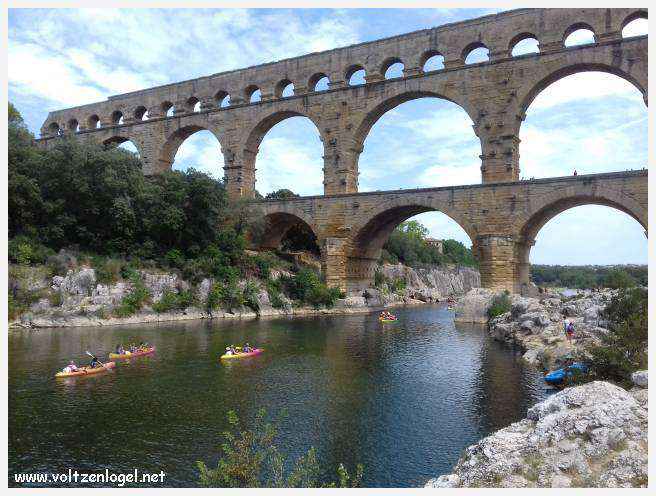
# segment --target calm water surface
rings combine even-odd
[[[546,396],[540,374],[521,363],[512,351],[491,340],[481,327],[455,327],[452,313],[440,305],[396,310],[399,323],[380,325],[375,314],[234,322],[222,321],[110,327],[11,331],[9,335],[9,473],[12,486],[14,472],[63,472],[71,468],[89,472],[94,470],[166,472],[166,486],[195,486],[197,478],[195,460],[216,464],[227,409],[235,409],[242,418],[250,420],[261,406],[274,414],[285,408],[288,413],[280,428],[280,444],[293,459],[314,445],[323,464],[332,471],[342,461],[349,467],[364,463],[366,487],[420,486],[429,478],[449,472],[464,448],[490,433],[523,417],[528,407]],[[143,340],[155,344],[157,354],[118,364],[116,370],[95,376],[55,380],[53,374],[71,359],[85,360],[84,349],[104,357],[117,343]],[[221,364],[218,357],[226,345],[246,341],[267,349],[261,356]]]

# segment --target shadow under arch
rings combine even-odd
[[[396,227],[403,222],[419,214],[427,212],[439,212],[444,214],[461,227],[469,237],[473,245],[476,240],[476,230],[468,221],[449,208],[442,202],[436,202],[429,199],[411,198],[398,200],[392,204],[387,203],[363,215],[364,221],[351,227],[353,233],[347,267],[348,291],[360,291],[369,286],[373,280],[375,270],[382,248]]]
[[[618,67],[610,65],[597,63],[581,63],[567,65],[554,70],[533,85],[527,93],[522,99],[519,107],[521,116],[524,116],[529,107],[540,93],[552,84],[568,76],[579,73],[586,72],[602,72],[611,74],[619,77],[627,81],[637,88],[643,96],[644,103],[647,105],[647,88],[637,78]]]
[[[282,242],[291,229],[298,228],[309,233],[313,239],[317,246],[317,252],[319,249],[318,236],[309,219],[304,219],[304,215],[297,212],[288,212],[284,210],[265,214],[264,219],[265,223],[263,231],[258,239],[252,239],[251,243],[254,248],[261,250],[277,250],[281,248]]]
[[[275,112],[266,116],[255,124],[249,132],[243,146],[244,148],[244,158],[243,165],[245,169],[245,177],[253,176],[253,187],[254,189],[256,180],[255,175],[255,166],[260,145],[267,134],[273,127],[285,120],[295,117],[303,117],[310,121],[314,126],[320,139],[324,146],[327,141],[317,120],[311,115],[299,111],[291,110],[284,110]]]
[[[208,127],[191,124],[179,128],[167,136],[165,142],[160,151],[159,162],[160,171],[171,170],[177,151],[185,140],[194,134],[201,131],[209,131],[216,139],[222,151],[224,148],[220,138],[214,130]]]

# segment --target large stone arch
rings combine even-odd
[[[407,219],[422,213],[434,211],[443,213],[453,220],[465,231],[472,241],[472,245],[476,242],[477,232],[475,228],[461,212],[451,208],[447,202],[426,196],[399,196],[372,209],[359,215],[360,221],[351,226],[350,246],[348,252],[346,273],[348,291],[357,291],[368,287],[373,280],[375,268],[383,246],[396,227]]]
[[[292,109],[288,109],[273,112],[258,120],[245,134],[245,138],[242,147],[241,181],[246,191],[254,191],[256,182],[256,161],[259,148],[265,136],[274,126],[287,119],[294,117],[303,117],[309,119],[314,125],[325,148],[326,141],[323,130],[318,118],[308,113]]]
[[[140,140],[133,137],[126,136],[122,135],[114,135],[101,140],[102,145],[107,148],[112,148],[117,147],[122,144],[128,142],[132,143],[136,148],[140,158],[143,162],[144,158],[144,148],[143,144]]]
[[[159,173],[167,170],[171,170],[176,154],[179,148],[185,140],[194,134],[201,131],[209,131],[216,139],[221,149],[225,149],[220,137],[216,130],[211,127],[198,124],[181,125],[166,135],[164,142],[160,149],[156,166]]]
[[[520,292],[529,284],[530,252],[538,233],[546,223],[561,213],[574,207],[586,205],[600,205],[610,207],[626,213],[637,221],[645,230],[646,235],[648,228],[648,218],[647,205],[641,205],[639,201],[619,190],[602,185],[592,184],[580,182],[568,185],[554,191],[531,200],[528,211],[515,222],[518,230],[515,246],[515,256],[516,264],[514,288],[516,292]]]
[[[401,92],[385,98],[381,101],[379,100],[365,111],[362,118],[354,124],[352,168],[357,176],[359,166],[358,163],[360,155],[364,148],[364,144],[374,125],[389,111],[407,102],[423,98],[434,98],[448,101],[457,105],[465,111],[470,118],[473,125],[476,121],[475,111],[455,94],[449,94],[432,90],[414,89],[416,90],[407,90],[404,85]]]
[[[540,79],[531,83],[528,87],[526,92],[517,96],[519,103],[519,111],[523,121],[526,111],[537,96],[539,94],[549,86],[559,80],[571,75],[583,72],[603,72],[615,75],[629,82],[638,89],[643,96],[646,105],[647,103],[647,74],[633,74],[628,72],[620,66],[596,62],[573,63],[568,63],[557,68],[550,67],[551,71],[546,74],[541,75]]]
[[[285,235],[290,229],[296,225],[301,224],[312,232],[317,240],[317,243],[320,247],[320,234],[312,217],[301,209],[293,205],[275,204],[275,207],[262,209],[262,214],[265,221],[264,231],[258,240],[252,240],[253,247],[257,249],[270,250],[279,248]]]

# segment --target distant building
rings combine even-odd
[[[425,238],[425,240],[429,245],[433,246],[437,249],[440,254],[443,254],[443,240],[436,239],[432,238]]]

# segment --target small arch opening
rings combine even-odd
[[[220,108],[225,108],[229,106],[230,106],[230,96],[227,92],[223,91],[219,91],[215,96],[216,105]]]
[[[114,125],[122,125],[123,123],[123,114],[122,112],[117,110],[113,112],[111,116],[111,120]]]
[[[59,125],[57,122],[53,122],[49,124],[48,128],[49,134],[59,135],[61,130]]]
[[[320,73],[312,76],[309,81],[309,85],[310,91],[318,92],[325,91],[329,89],[329,80],[328,76],[322,73]]]
[[[564,47],[570,47],[591,44],[596,42],[595,34],[591,27],[584,25],[575,25],[567,31],[564,41]]]
[[[68,121],[68,130],[74,132],[78,132],[79,130],[79,124],[77,120],[73,118]]]
[[[466,65],[481,63],[489,61],[489,49],[482,43],[476,43],[470,45],[465,49],[463,58]]]
[[[403,71],[404,69],[404,65],[402,61],[397,58],[393,58],[386,61],[381,68],[381,73],[383,73],[385,79],[389,79],[400,78],[404,77]]]
[[[162,103],[161,107],[162,113],[168,117],[174,116],[173,115],[174,111],[174,107],[173,105],[170,101],[166,101]]]
[[[355,65],[348,70],[346,74],[346,79],[348,82],[349,86],[353,86],[364,85],[366,82],[366,72],[364,68],[359,65]]]
[[[646,12],[638,12],[626,20],[622,30],[622,38],[627,38],[639,36],[648,36],[648,21]]]
[[[511,56],[514,57],[531,54],[538,53],[540,52],[539,47],[539,42],[536,37],[529,33],[525,33],[516,37],[511,43]]]
[[[100,120],[98,115],[94,114],[89,117],[87,121],[87,125],[89,129],[95,129],[100,128]]]
[[[193,96],[188,99],[186,103],[187,107],[190,111],[195,113],[200,112],[201,108],[201,104],[200,100],[196,97],[193,97]]]
[[[290,80],[286,79],[279,82],[276,86],[276,94],[275,92],[277,98],[285,98],[290,97],[294,95],[294,84]]]
[[[139,121],[140,120],[147,120],[148,118],[147,114],[148,114],[147,110],[145,106],[140,106],[135,109],[134,114],[134,118]]]
[[[438,52],[434,51],[431,51],[426,53],[422,59],[422,71],[427,73],[444,69],[444,56]]]
[[[261,90],[256,86],[250,86],[245,90],[245,94],[246,100],[250,103],[256,103],[261,101]]]

